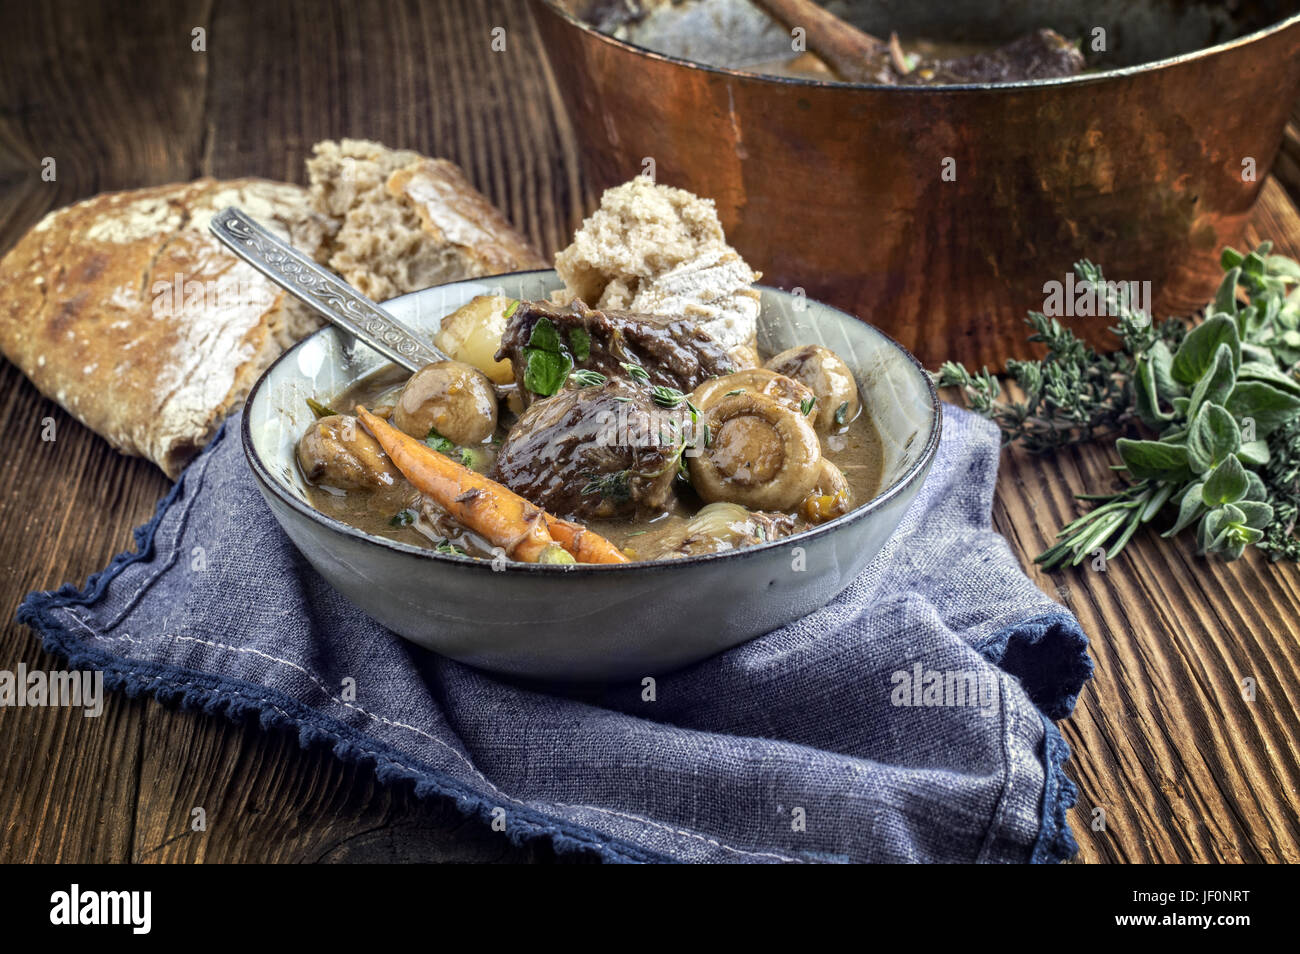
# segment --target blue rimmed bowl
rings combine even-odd
[[[884,444],[884,475],[880,495],[843,516],[795,536],[730,552],[668,561],[609,566],[501,564],[435,552],[366,533],[314,510],[295,462],[295,443],[313,419],[305,399],[334,396],[386,364],[385,358],[331,326],[293,346],[259,379],[248,397],[241,438],[251,470],[274,516],[306,559],[340,592],[377,621],[416,644],[468,664],[508,675],[563,681],[624,680],[669,671],[700,660],[808,614],[841,593],[891,536],[926,477],[938,446],[941,418],[937,393],[920,363],[889,337],[845,313],[792,294],[763,287],[759,347],[771,354],[799,344],[820,343],[838,353],[852,369]],[[562,286],[554,271],[533,271],[438,286],[384,304],[400,321],[433,337],[443,317],[477,295],[498,294],[536,301]]]

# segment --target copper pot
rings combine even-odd
[[[1243,3],[1230,15],[1218,4],[1181,0],[1120,5],[1150,13],[1119,30],[1129,55],[1158,56],[1164,42],[1186,45],[1290,16],[1236,39],[1147,63],[1062,79],[1003,85],[901,88],[766,77],[673,59],[600,34],[553,0],[533,0],[537,22],[583,151],[584,172],[600,189],[625,181],[653,157],[658,180],[714,199],[728,237],[769,283],[830,302],[880,327],[932,366],[947,358],[998,368],[1007,356],[1028,356],[1024,312],[1044,307],[1044,282],[1063,281],[1073,262],[1086,257],[1104,266],[1108,278],[1151,283],[1155,314],[1186,313],[1208,301],[1219,278],[1217,251],[1241,242],[1244,224],[1279,148],[1288,115],[1300,92],[1300,3]],[[995,23],[1008,32],[1047,25],[1089,36],[1089,22],[1107,22],[1081,4],[870,2],[903,30],[923,33],[922,15],[951,24]],[[1109,317],[1065,319],[1091,341],[1107,347]]]

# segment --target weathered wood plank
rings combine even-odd
[[[18,4],[6,8],[0,55],[0,249],[6,249],[48,210],[99,191],[191,178],[196,173],[201,150],[205,60],[188,49],[191,28],[205,23],[210,0],[160,5],[129,18],[108,5],[70,3]],[[26,591],[84,579],[130,543],[130,528],[151,512],[168,482],[152,465],[119,456],[32,388],[12,366],[4,362],[0,370],[0,419],[8,450],[0,459],[4,506],[0,509],[0,604],[7,620],[0,634],[0,668],[49,669],[62,665],[39,648],[30,631],[9,621]],[[133,842],[145,704],[113,695],[99,719],[84,719],[80,712],[50,708],[0,711],[0,857],[9,861],[128,860]],[[42,420],[53,419],[56,440],[42,441]],[[47,156],[54,160],[54,180],[41,178]]]

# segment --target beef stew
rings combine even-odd
[[[774,355],[767,368],[742,367],[715,342],[687,327],[690,321],[601,312],[576,302],[568,308],[500,299],[507,313],[499,353],[476,361],[510,360],[518,387],[495,385],[479,367],[458,361],[436,363],[414,375],[390,365],[314,407],[318,418],[299,440],[297,457],[313,506],[328,516],[386,538],[480,559],[536,559],[540,562],[617,562],[670,559],[720,551],[786,537],[847,512],[876,496],[882,479],[882,442],[840,358],[817,345]],[[422,492],[432,478],[422,467],[435,462],[438,494]],[[483,312],[485,300],[477,299],[464,308]]]

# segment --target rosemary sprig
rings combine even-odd
[[[606,376],[593,370],[585,369],[580,369],[570,374],[570,379],[578,388],[595,387],[603,386],[607,380]]]

